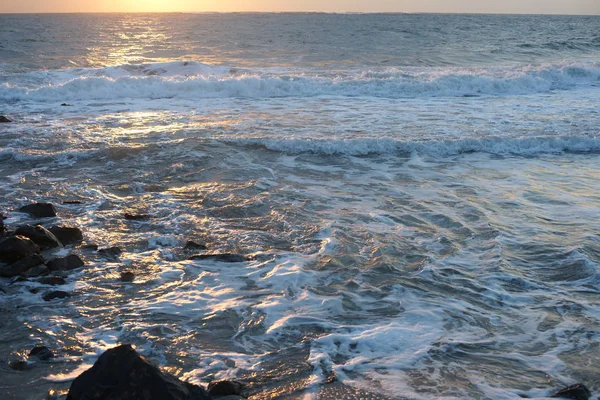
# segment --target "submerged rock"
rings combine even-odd
[[[103,353],[92,367],[80,375],[73,381],[67,396],[67,400],[85,400],[89,399],[100,400],[210,400],[210,395],[201,387],[182,381],[164,372],[141,356],[129,345],[120,345]]]
[[[64,278],[55,276],[47,276],[49,277],[44,277],[37,280],[38,283],[55,286],[58,285],[62,285],[66,284],[66,282]]]
[[[17,360],[9,362],[9,367],[14,370],[19,371],[23,371],[31,369],[31,365],[25,360]]]
[[[224,380],[222,381],[214,381],[209,383],[207,389],[210,395],[215,397],[236,395],[240,396],[244,386],[241,382]]]
[[[46,275],[50,272],[48,268],[44,265],[40,264],[38,265],[30,268],[20,274],[21,277],[29,278],[30,277],[36,277],[44,275]],[[40,256],[40,262],[41,260],[42,262],[41,258]]]
[[[0,123],[9,123],[13,121],[4,116],[0,116]]]
[[[52,217],[56,217],[56,208],[50,203],[36,203],[21,207],[19,210],[21,212],[27,213],[36,218]]]
[[[146,220],[150,218],[150,216],[146,214],[140,214],[124,213],[124,218],[127,220],[139,221]]]
[[[54,355],[52,351],[45,346],[41,345],[36,345],[29,353],[28,357],[35,357],[39,359],[40,360],[45,361],[49,359],[54,357]]]
[[[67,245],[79,242],[79,241],[83,240],[83,236],[82,231],[78,228],[74,227],[62,226],[53,226],[48,229],[54,236],[58,238],[63,245]]]
[[[37,254],[33,254],[25,257],[9,265],[4,265],[0,266],[0,277],[10,278],[17,276],[37,276],[47,272],[47,268],[43,264],[43,259]],[[36,268],[39,266],[40,268]],[[35,269],[35,271],[31,270]]]
[[[0,262],[9,263],[15,262],[23,258],[34,254],[38,254],[40,250],[38,246],[30,239],[22,236],[13,236],[5,239],[0,242]]]
[[[40,225],[33,226],[29,225],[24,225],[17,228],[14,235],[19,235],[31,239],[35,243],[42,249],[48,249],[58,247],[62,245],[58,238],[50,231]]]
[[[75,269],[84,266],[84,262],[76,255],[72,254],[65,257],[56,258],[47,262],[46,264],[50,271],[67,271]]]
[[[73,296],[69,293],[64,291],[54,291],[44,294],[42,297],[44,301],[50,301],[56,299],[60,299],[72,297]]]
[[[243,262],[249,260],[245,256],[237,254],[229,253],[224,253],[220,254],[199,254],[193,255],[188,259],[193,260],[212,260],[220,262],[227,262],[232,263]]]
[[[133,282],[135,278],[135,274],[133,272],[129,271],[122,271],[120,275],[120,281],[125,282]]]
[[[587,400],[591,397],[591,393],[589,389],[585,385],[578,383],[562,389],[558,391],[549,397],[558,398],[578,400]]]
[[[118,247],[114,246],[114,247],[99,249],[97,250],[97,254],[100,256],[109,260],[118,260],[119,256],[122,252],[122,250]]]
[[[187,241],[187,242],[184,247],[184,250],[206,250],[207,248],[207,246],[203,244],[198,243],[193,241]]]

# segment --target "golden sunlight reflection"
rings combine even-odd
[[[89,47],[86,62],[93,66],[112,66],[128,64],[137,64],[151,61],[165,61],[169,58],[152,57],[154,52],[169,48],[172,37],[163,27],[157,26],[151,18],[137,15],[124,15],[107,27],[97,42],[97,46]]]

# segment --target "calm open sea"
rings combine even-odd
[[[247,382],[252,399],[497,399],[542,398],[561,386],[581,381],[598,395],[600,380],[600,17],[401,14],[283,14],[130,14],[0,15],[0,112],[14,121],[0,126],[0,203],[10,228],[33,220],[14,210],[34,200],[57,204],[60,223],[82,227],[86,243],[122,248],[121,258],[107,261],[82,246],[58,251],[79,254],[88,266],[69,275],[61,289],[74,294],[70,299],[43,302],[46,284],[0,280],[0,360],[23,356],[35,343],[44,343],[58,354],[54,361],[19,372],[0,364],[0,399],[41,399],[51,387],[64,396],[70,380],[92,364],[100,352],[119,343],[133,343],[139,351],[183,379],[202,384],[215,379],[234,378]],[[189,240],[205,243],[209,252],[233,252],[252,256],[252,261],[237,263],[192,260],[180,249]],[[124,211],[151,215],[147,221],[125,221]],[[134,283],[120,283],[119,274],[124,268],[137,274]]]

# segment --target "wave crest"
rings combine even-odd
[[[378,71],[349,71],[341,73],[306,71],[290,71],[283,73],[252,71],[238,71],[225,67],[212,66],[195,62],[172,62],[166,63],[121,66],[97,69],[75,69],[29,73],[11,77],[10,83],[0,84],[0,99],[8,101],[107,100],[128,98],[135,99],[180,98],[184,99],[241,97],[258,98],[335,96],[353,97],[357,96],[389,98],[435,97],[442,96],[454,97],[488,95],[517,95],[547,92],[553,90],[564,90],[582,86],[595,86],[600,84],[600,63],[557,65],[538,67],[470,69],[390,69]]]

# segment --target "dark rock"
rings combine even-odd
[[[50,301],[54,299],[61,299],[71,297],[71,294],[68,293],[63,291],[54,291],[44,294],[42,297],[44,301]]]
[[[82,245],[82,249],[87,250],[98,251],[98,245],[96,244],[87,244],[83,246]]]
[[[63,278],[55,276],[47,276],[49,277],[45,277],[38,279],[38,282],[42,284],[50,285],[54,286],[58,285],[62,285],[66,284],[66,282]]]
[[[31,366],[27,361],[23,360],[15,360],[17,361],[13,361],[9,362],[9,367],[14,370],[21,371],[23,371],[31,369]]]
[[[9,123],[13,121],[4,116],[0,116],[0,123]]]
[[[48,229],[54,236],[58,238],[63,245],[67,245],[79,242],[83,239],[82,231],[78,228],[74,227],[62,226],[53,226]]]
[[[65,200],[67,201],[63,201],[62,204],[69,205],[82,204],[82,201],[76,200]]]
[[[109,260],[118,260],[119,256],[122,252],[120,248],[115,246],[115,247],[106,248],[100,249],[97,250],[98,255]]]
[[[26,276],[36,276],[44,273],[46,269],[43,265],[43,260],[38,254],[34,254],[25,257],[16,262],[9,265],[4,265],[0,266],[0,277],[11,278],[19,275]],[[41,269],[37,269],[35,268],[39,266],[44,267]],[[30,273],[28,272],[33,269],[36,269]]]
[[[242,383],[234,381],[222,380],[224,381],[214,381],[209,383],[207,388],[208,392],[211,396],[219,396],[240,395],[242,391],[244,386]]]
[[[48,261],[46,264],[50,271],[67,271],[75,269],[84,266],[84,262],[76,255],[72,254],[65,257],[61,257]]]
[[[561,398],[577,400],[587,400],[591,396],[591,392],[587,387],[582,384],[578,383],[567,387],[562,389],[558,391],[549,397],[556,398]]]
[[[194,255],[189,258],[191,260],[212,260],[220,262],[227,262],[232,263],[248,261],[246,257],[242,255],[229,253],[223,253],[221,254],[200,254]]]
[[[66,103],[62,103],[60,106],[66,107],[67,106],[71,106],[71,104]]]
[[[207,248],[207,246],[203,244],[198,243],[193,241],[188,241],[184,247],[184,250],[206,250]]]
[[[24,225],[17,228],[14,235],[18,235],[26,237],[30,239],[35,243],[42,249],[48,249],[58,247],[62,245],[58,238],[51,232],[42,226],[40,225],[33,226],[29,225]]]
[[[0,242],[0,262],[8,263],[12,263],[31,255],[39,253],[40,249],[33,241],[28,238],[20,236],[13,236],[5,239]]]
[[[45,346],[41,345],[36,345],[29,353],[28,357],[35,357],[39,359],[40,360],[45,361],[49,359],[54,357],[54,355],[52,351]]]
[[[120,275],[120,281],[125,282],[133,282],[135,278],[135,274],[133,272],[129,271],[122,271]]]
[[[21,276],[26,278],[31,277],[36,277],[46,275],[50,272],[48,268],[45,265],[42,264],[35,266],[28,269],[20,274]]]
[[[123,217],[127,220],[139,221],[146,220],[150,218],[149,215],[145,214],[137,214],[125,213]]]
[[[19,210],[21,212],[27,213],[36,218],[52,217],[56,217],[56,210],[53,204],[47,203],[36,203],[21,207]]]
[[[210,396],[203,388],[180,380],[164,372],[141,356],[129,345],[121,345],[103,353],[92,367],[77,377],[72,383],[66,400],[186,400],[210,400]]]

